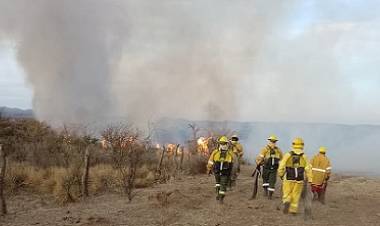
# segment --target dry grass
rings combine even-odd
[[[6,174],[6,182],[8,192],[12,194],[16,194],[22,189],[26,189],[34,191],[39,191],[38,189],[36,190],[34,189],[40,186],[48,175],[47,171],[42,169],[38,169],[29,165],[20,163],[11,163],[7,169]]]
[[[117,176],[115,172],[115,171],[111,165],[101,164],[95,166],[90,168],[90,193],[92,194],[96,194],[103,193],[109,191],[115,191],[117,186],[116,182],[117,180]]]
[[[53,194],[55,198],[59,204],[65,204],[67,203],[76,201],[80,196],[80,179],[81,177],[79,169],[75,168],[71,168],[67,169],[63,168],[58,168],[54,170],[53,171],[53,175],[51,175],[51,179],[54,181]]]
[[[80,188],[81,169],[76,167],[67,168],[57,167],[53,167],[45,169],[41,169],[22,163],[10,163],[6,175],[7,193],[15,195],[21,191],[33,192],[43,194],[52,194],[59,204],[63,204],[76,201],[81,197]],[[100,164],[90,168],[90,194],[98,194],[106,192],[116,192],[121,190],[120,185],[122,176],[110,165],[104,164]],[[135,185],[136,188],[143,188],[151,186],[154,182],[154,171],[148,165],[144,165],[138,169]]]
[[[39,169],[35,167],[20,163],[12,163],[6,172],[6,180],[7,192],[14,195],[21,191],[26,191],[44,194],[53,194],[56,199],[59,203],[65,203],[75,201],[79,197],[80,179],[79,181],[80,175],[79,169],[75,168],[57,168]]]
[[[81,198],[81,176],[84,170],[79,166],[71,166],[67,168],[61,167],[56,167],[42,168],[31,165],[27,163],[13,162],[9,162],[6,174],[6,190],[7,194],[15,195],[21,191],[32,192],[42,194],[48,194],[53,195],[56,200],[59,204],[63,204],[76,201]],[[90,167],[89,180],[89,190],[90,194],[95,195],[107,192],[118,192],[123,193],[123,188],[125,175],[121,175],[119,171],[111,164],[98,164]],[[153,161],[145,161],[142,159],[143,164],[137,168],[134,188],[143,188],[151,186],[157,181],[156,172],[157,162]],[[198,174],[205,173],[206,169],[207,160],[204,156],[196,155],[188,155],[184,161],[184,170],[179,173],[184,174],[189,174],[193,175]],[[180,172],[174,167],[174,160],[170,159],[165,159],[163,166],[163,174],[169,177],[163,183],[172,178],[174,174]]]
[[[138,188],[143,188],[151,186],[154,183],[155,179],[155,175],[154,170],[156,169],[153,169],[147,165],[143,165],[142,167],[137,170],[136,176],[135,187]]]
[[[161,163],[161,152],[151,145],[148,138],[144,139],[140,137],[138,132],[127,126],[122,125],[106,129],[102,135],[104,139],[108,142],[106,147],[101,146],[95,138],[65,127],[61,130],[55,130],[44,124],[33,120],[9,120],[0,118],[0,134],[0,138],[6,151],[8,161],[5,180],[6,190],[6,195],[15,195],[23,191],[44,195],[52,195],[58,203],[63,204],[81,199],[81,177],[83,173],[83,167],[84,151],[91,147],[89,179],[89,194],[94,195],[109,192],[118,192],[128,195],[129,200],[133,197],[133,189],[149,187],[156,182],[164,183],[185,174],[198,174],[206,172],[207,158],[196,154],[188,154],[196,152],[187,150],[182,165],[181,156],[174,156],[166,153]]]
[[[201,155],[195,154],[189,156],[184,163],[185,167],[186,173],[191,175],[204,174],[207,172],[207,168],[206,168],[208,160],[207,157]]]

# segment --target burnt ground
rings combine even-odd
[[[260,192],[257,200],[249,200],[253,183],[250,175],[252,168],[247,166],[243,168],[236,188],[227,194],[225,204],[221,205],[216,202],[213,189],[214,181],[212,176],[183,176],[167,184],[157,185],[151,188],[140,189],[136,191],[136,197],[129,203],[128,199],[117,194],[104,194],[64,206],[55,204],[51,197],[45,197],[29,194],[21,194],[8,199],[9,215],[0,219],[0,225],[14,226],[31,225],[62,226],[66,225],[89,226],[127,225],[132,226],[168,225],[172,226],[179,225],[225,226],[244,225],[311,225],[315,226],[322,225],[340,226],[380,225],[380,180],[354,176],[334,176],[329,185],[326,206],[313,201],[313,220],[305,222],[304,220],[301,206],[301,213],[297,216],[283,215],[281,211],[276,209],[280,202],[280,196],[278,190],[274,200],[266,200]]]

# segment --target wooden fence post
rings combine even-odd
[[[185,151],[184,147],[181,147],[181,151],[180,164],[180,168],[181,172],[183,169],[183,165],[184,155],[184,151]]]
[[[89,178],[90,160],[90,146],[87,146],[85,151],[84,162],[84,171],[82,177],[82,195],[86,197],[90,196],[89,195],[88,187],[89,183]]]
[[[7,208],[5,199],[4,195],[5,179],[6,161],[6,154],[4,150],[3,151],[2,146],[0,143],[0,214],[3,215],[7,214]]]

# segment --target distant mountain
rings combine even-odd
[[[266,138],[271,134],[276,134],[280,140],[278,144],[284,152],[290,149],[292,139],[297,136],[303,137],[305,141],[305,146],[306,154],[311,158],[317,151],[319,146],[326,146],[328,149],[328,156],[332,159],[335,169],[342,171],[373,173],[380,174],[380,165],[377,163],[380,158],[380,126],[372,125],[348,125],[334,124],[312,123],[285,123],[263,122],[232,122],[228,121],[224,122],[202,121],[195,122],[186,120],[176,119],[162,119],[156,123],[156,138],[158,142],[166,143],[184,143],[193,136],[188,124],[194,123],[200,128],[199,135],[206,135],[208,130],[222,131],[227,130],[236,132],[240,137],[246,149],[246,158],[253,162],[260,149],[267,143]]]
[[[34,114],[32,110],[28,109],[29,110],[25,110],[17,108],[0,107],[0,115],[1,117],[14,118],[33,118],[34,116]]]

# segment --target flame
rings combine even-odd
[[[204,137],[200,137],[197,141],[197,144],[201,146],[202,144],[203,146],[205,142],[205,138]]]
[[[167,152],[169,156],[174,155],[177,149],[177,145],[173,144],[168,144],[166,150],[167,148]]]
[[[203,137],[200,137],[197,141],[198,146],[197,147],[198,154],[199,153],[203,155],[208,156],[209,154],[209,142],[211,139],[211,137],[207,138]]]
[[[101,146],[102,150],[107,151],[111,149],[112,149],[112,145],[110,141],[109,143],[109,141],[105,139],[101,139],[99,142]]]

